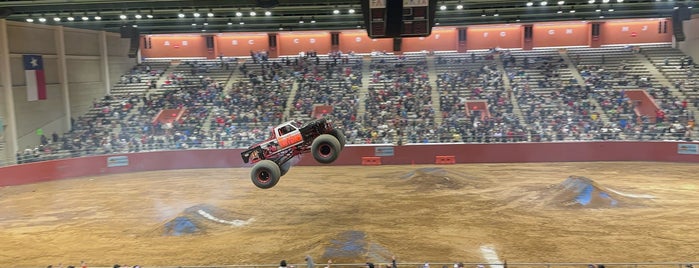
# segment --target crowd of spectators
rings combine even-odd
[[[417,142],[424,137],[434,136],[434,120],[435,112],[432,105],[432,86],[429,81],[426,58],[424,54],[408,55],[372,55],[370,67],[371,71],[366,100],[366,112],[364,116],[362,129],[358,130],[356,136],[359,140],[363,140],[367,143],[386,143],[403,142],[406,138],[408,142]]]
[[[699,103],[678,95],[687,84],[683,81],[671,88],[660,86],[649,75],[637,72],[633,63],[622,57],[598,56],[596,62],[583,62],[576,53],[571,53],[572,67],[558,53],[491,50],[486,52],[434,56],[436,80],[430,81],[426,54],[388,55],[384,53],[372,54],[367,74],[363,58],[350,54],[335,53],[319,56],[313,51],[295,57],[268,58],[265,54],[253,53],[250,60],[224,60],[202,64],[195,62],[182,63],[190,72],[172,72],[167,78],[168,88],[149,94],[130,93],[106,96],[93,104],[91,112],[72,120],[72,131],[61,135],[39,135],[39,145],[35,148],[27,148],[17,153],[19,163],[73,156],[154,150],[201,148],[242,148],[265,139],[271,128],[285,120],[311,118],[315,105],[327,105],[333,108],[331,115],[345,131],[349,143],[499,142],[631,139],[690,139],[695,119],[690,107]],[[645,89],[659,107],[655,117],[640,116],[635,112],[636,103],[625,94],[625,88]],[[146,76],[159,77],[165,73],[146,64],[137,66],[121,78],[120,83],[137,83]],[[206,74],[215,69],[239,72],[240,79],[232,83],[217,81]],[[154,119],[164,108],[185,111],[177,120],[171,123],[162,123]],[[467,107],[470,101],[486,102],[487,111],[477,111]],[[438,90],[440,111],[433,110],[432,90]],[[366,113],[358,115],[359,100],[365,100]],[[577,80],[570,71],[574,68],[578,70],[583,83]],[[506,69],[504,74],[497,69],[499,62]],[[435,125],[435,116],[441,116],[441,125]],[[288,98],[295,88],[295,99]],[[360,97],[363,87],[367,95]],[[292,116],[285,119],[285,110]]]

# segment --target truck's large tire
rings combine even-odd
[[[281,174],[281,176],[284,176],[289,170],[291,166],[291,160],[287,161],[283,164],[279,166]]]
[[[337,129],[333,129],[330,134],[337,138],[337,139],[340,143],[341,147],[343,150],[346,143],[346,138],[343,132]]]
[[[262,160],[255,164],[251,172],[251,179],[254,185],[262,189],[267,189],[275,186],[278,182],[281,176],[281,171],[279,166],[274,162],[270,160]]]
[[[339,140],[332,135],[328,134],[322,134],[315,139],[312,144],[311,148],[312,154],[315,160],[320,163],[327,164],[334,162],[338,157],[342,148]]]

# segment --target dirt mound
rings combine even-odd
[[[404,184],[415,185],[420,190],[431,190],[450,189],[454,190],[463,188],[464,184],[459,175],[448,171],[444,169],[435,167],[431,167],[427,168],[420,168],[408,173],[407,173],[399,178],[404,179]]]
[[[225,226],[230,226],[239,227],[252,223],[254,219],[246,215],[241,215],[207,204],[201,204],[187,208],[172,219],[167,221],[154,230],[154,235],[176,236],[200,234],[208,232],[215,228],[221,228]]]
[[[635,198],[607,188],[600,185],[591,179],[585,177],[575,176],[570,176],[561,183],[553,186],[544,193],[545,196],[549,196],[550,205],[567,208],[608,208],[637,206],[642,204],[640,198]]]
[[[393,254],[387,249],[378,243],[371,241],[372,239],[368,237],[366,233],[361,231],[352,230],[340,233],[329,241],[329,245],[326,246],[322,259],[331,259],[337,263],[373,262],[387,262]]]

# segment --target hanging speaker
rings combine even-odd
[[[393,51],[401,51],[402,42],[402,38],[393,38]]]

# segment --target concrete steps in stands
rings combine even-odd
[[[359,98],[358,101],[357,113],[356,117],[358,121],[364,123],[364,120],[366,112],[366,99],[368,95],[368,86],[371,81],[371,71],[370,67],[371,63],[371,56],[367,55],[363,56],[362,63],[362,85],[358,93]]]
[[[520,109],[519,104],[513,91],[512,88],[510,79],[499,54],[495,54],[494,57],[498,71],[504,78],[500,80],[502,80],[504,89],[507,91],[507,95],[511,102],[513,106],[513,114],[522,122],[524,122],[524,116]]]
[[[155,88],[159,87],[165,83],[165,82],[168,78],[179,65],[181,61],[172,61],[164,71],[162,76],[158,80]],[[146,95],[148,95],[151,93],[152,89],[149,89]]]
[[[435,126],[440,126],[443,121],[443,114],[440,112],[441,110],[440,94],[436,83],[438,76],[437,69],[435,65],[435,61],[434,56],[429,56],[426,58],[427,62],[427,71],[430,87],[432,88],[431,93],[432,106],[435,112],[434,115],[434,120]]]
[[[569,70],[575,79],[578,84],[579,85],[584,88],[586,87],[585,79],[581,75],[575,64],[573,63],[568,54],[566,50],[559,50],[559,53],[568,67]],[[598,113],[600,118],[605,124],[610,123],[610,120],[607,114],[603,110],[597,100],[593,98],[589,98],[590,103],[596,107],[594,111]]]
[[[291,117],[291,110],[293,109],[294,105],[294,101],[293,101],[296,97],[299,85],[299,82],[295,81],[294,81],[290,90],[286,107],[285,108],[283,114],[284,121],[291,120],[290,115]]]

